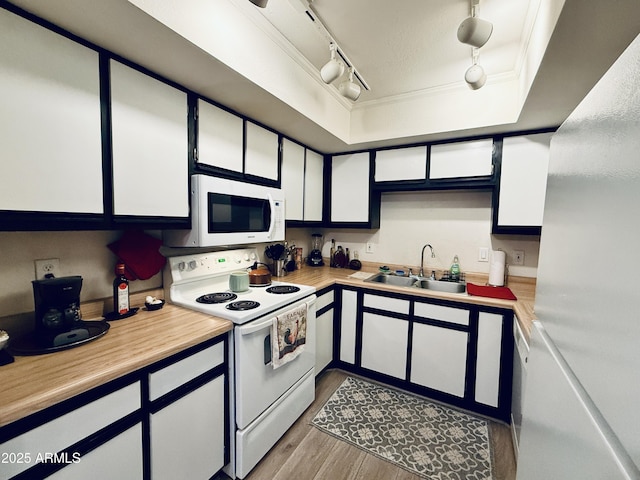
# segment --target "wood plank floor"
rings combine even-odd
[[[316,400],[244,480],[420,480],[418,476],[369,454],[358,448],[324,433],[310,424],[317,411],[322,407],[347,376],[345,372],[338,370],[329,370],[316,379]],[[508,426],[490,421],[491,435],[494,454],[494,480],[514,480],[516,468],[511,433]]]

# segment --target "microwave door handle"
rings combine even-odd
[[[275,217],[276,215],[275,202],[270,192],[267,196],[271,212],[270,219],[270,224],[268,232],[268,239],[272,238],[275,232],[275,225],[276,221]]]

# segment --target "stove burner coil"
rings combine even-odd
[[[199,303],[208,304],[214,304],[223,303],[234,300],[238,297],[236,294],[229,292],[218,292],[217,293],[213,293],[202,295],[195,300]]]
[[[226,305],[226,309],[234,311],[239,311],[250,310],[259,307],[260,305],[258,302],[249,300],[242,300],[234,302]]]
[[[276,285],[278,286],[273,286],[266,289],[267,293],[280,294],[286,294],[298,292],[300,289],[299,287],[292,285]]]

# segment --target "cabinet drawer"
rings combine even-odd
[[[8,479],[34,465],[37,453],[58,452],[66,448],[135,411],[141,408],[140,383],[136,382],[57,418],[8,441],[0,446],[0,451],[10,453],[30,452],[32,456],[31,463],[19,463],[3,464],[0,473],[0,480]]]
[[[324,294],[323,294],[317,298],[316,307],[317,305],[317,311],[319,311],[325,307],[333,303],[334,303],[334,291],[332,290],[328,292]]]
[[[414,314],[419,317],[427,318],[468,326],[469,324],[469,310],[431,304],[415,302]]]
[[[221,364],[224,362],[224,343],[220,342],[158,371],[154,372],[149,375],[149,380],[150,400],[154,400]]]
[[[406,300],[368,294],[364,294],[363,306],[408,315],[409,313],[410,302]]]

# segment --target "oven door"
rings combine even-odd
[[[316,296],[312,295],[279,310],[270,315],[245,324],[236,326],[234,331],[235,343],[235,384],[236,424],[238,429],[243,429],[247,426],[284,394],[307,373],[315,367]],[[275,317],[298,307],[306,302],[308,306],[306,341],[303,352],[292,360],[276,369],[273,368],[271,361],[271,328]]]

